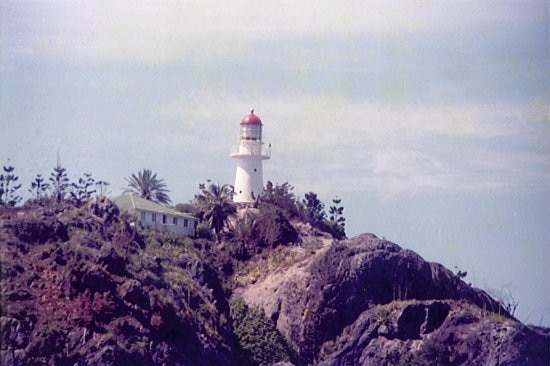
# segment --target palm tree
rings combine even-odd
[[[200,185],[201,193],[196,196],[195,203],[202,214],[202,218],[206,220],[210,228],[214,230],[219,240],[220,238],[219,234],[228,221],[228,216],[237,211],[233,201],[233,186],[225,184],[223,185],[210,184],[207,189],[204,185]]]
[[[143,169],[143,171],[138,172],[138,175],[133,174],[128,178],[124,178],[129,184],[129,188],[125,189],[122,193],[132,193],[148,200],[163,204],[167,204],[171,203],[171,200],[167,194],[169,192],[163,179],[157,179],[157,173],[153,174],[151,170],[147,169]]]

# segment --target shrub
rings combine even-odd
[[[262,205],[259,214],[254,222],[253,232],[253,236],[257,238],[257,246],[269,247],[272,248],[279,244],[288,244],[297,240],[298,236],[296,231],[285,216],[281,209],[273,205]]]
[[[236,336],[241,353],[242,362],[251,365],[270,365],[279,362],[288,361],[297,364],[301,364],[301,361],[282,336],[278,331],[272,321],[268,319],[262,309],[256,309],[248,307],[242,299],[235,299],[230,302],[230,314]]]

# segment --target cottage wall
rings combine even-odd
[[[198,220],[191,218],[173,215],[136,209],[136,214],[138,219],[143,226],[160,230],[164,230],[182,235],[193,236],[195,232],[195,228]]]

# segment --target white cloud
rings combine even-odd
[[[449,105],[396,105],[378,102],[356,102],[344,99],[312,96],[286,97],[235,95],[203,92],[192,98],[177,99],[159,109],[159,115],[201,126],[203,132],[215,141],[235,141],[240,120],[248,111],[243,101],[255,100],[256,112],[263,120],[266,140],[273,143],[273,158],[265,169],[272,172],[275,181],[289,181],[298,186],[318,185],[322,189],[360,190],[366,188],[383,196],[438,191],[502,191],[522,189],[550,189],[550,152],[544,142],[550,134],[550,124],[539,120],[546,107],[536,104],[499,105],[470,103]]]
[[[269,1],[253,2],[241,0],[232,2],[216,1],[185,2],[167,1],[96,1],[92,2],[52,1],[6,2],[1,13],[4,37],[3,50],[10,51],[65,59],[111,61],[162,62],[187,59],[204,60],[235,57],[243,53],[250,42],[267,42],[271,40],[303,37],[317,39],[329,36],[344,37],[367,35],[382,37],[393,37],[411,33],[450,32],[497,26],[503,28],[544,21],[543,2],[523,2],[520,7],[515,2],[491,1],[482,2],[400,1],[351,1],[344,3],[337,1]]]

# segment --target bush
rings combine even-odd
[[[254,222],[253,232],[255,237],[257,238],[257,245],[260,246],[273,248],[278,244],[285,245],[296,241],[298,237],[298,234],[279,207],[272,205],[261,205],[259,214]]]
[[[230,302],[230,314],[236,336],[241,353],[239,354],[242,363],[249,365],[270,365],[279,362],[287,361],[299,365],[301,361],[282,336],[278,331],[272,321],[268,319],[262,309],[254,309],[247,306],[242,299],[235,299]]]

